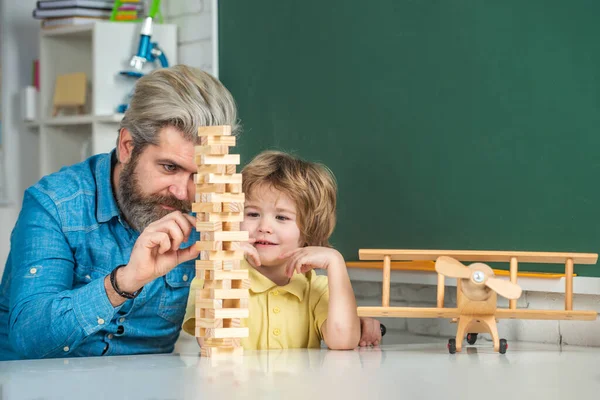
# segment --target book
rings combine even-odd
[[[111,10],[92,9],[72,7],[71,8],[51,9],[37,9],[33,11],[33,17],[37,19],[53,18],[60,17],[103,17],[107,18],[111,16]]]
[[[46,0],[44,1],[37,1],[37,9],[53,9],[75,7],[85,8],[100,9],[110,10],[113,8],[115,1],[93,0]]]
[[[42,28],[44,29],[60,27],[78,25],[83,25],[93,23],[97,21],[106,20],[106,18],[82,17],[67,17],[63,18],[56,18],[46,19],[42,21]]]

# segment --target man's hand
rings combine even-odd
[[[342,255],[336,249],[325,247],[309,246],[290,251],[279,256],[280,259],[288,259],[286,267],[286,276],[292,277],[294,273],[305,273],[313,269],[327,269],[332,265],[336,263],[340,265],[345,265]]]
[[[372,318],[362,317],[360,318],[361,330],[361,337],[359,342],[359,346],[363,347],[368,346],[378,346],[380,342],[382,337],[380,323],[378,320]]]
[[[190,234],[196,223],[196,218],[179,211],[175,211],[150,224],[141,234],[134,245],[129,262],[126,267],[120,269],[117,274],[117,282],[120,290],[130,293],[134,292],[155,279],[164,275],[181,263],[198,257],[200,251],[193,245],[185,249],[180,249],[181,244],[189,239]]]

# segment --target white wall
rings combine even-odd
[[[0,204],[0,274],[3,270],[9,250],[9,236],[19,211],[23,193],[26,188],[36,181],[39,168],[37,162],[39,152],[37,146],[37,132],[24,127],[21,121],[19,103],[19,93],[21,88],[31,84],[32,78],[32,63],[38,56],[38,41],[39,23],[31,17],[34,2],[2,0],[0,4],[1,10],[0,14],[2,78],[2,139],[4,154],[4,163],[1,167],[7,183],[3,192],[7,194]]]
[[[163,2],[164,6],[165,22],[178,25],[179,63],[197,67],[218,77],[218,63],[216,39],[217,26],[216,21],[217,0],[171,0]]]

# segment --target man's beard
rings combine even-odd
[[[144,195],[140,185],[136,169],[138,162],[138,156],[132,155],[130,162],[124,165],[119,178],[119,183],[116,198],[120,209],[129,225],[137,231],[142,232],[149,224],[162,218],[175,210],[179,210],[183,213],[189,213],[191,210],[191,205],[189,201],[180,200],[174,197],[155,194],[151,195]],[[164,209],[161,205],[174,208],[174,210],[170,210]]]

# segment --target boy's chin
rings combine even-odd
[[[281,259],[270,257],[265,257],[261,256],[260,258],[261,262],[261,266],[268,268],[275,268],[280,267],[284,264]]]

